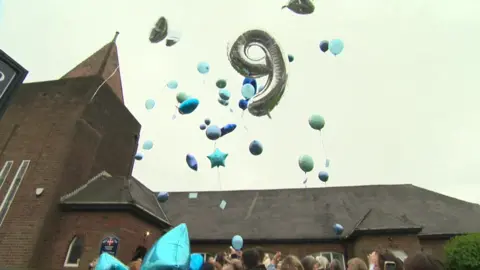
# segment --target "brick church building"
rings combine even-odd
[[[480,231],[480,206],[446,196],[411,185],[368,186],[270,190],[219,191],[203,192],[193,196],[186,192],[171,193],[168,201],[161,204],[157,201],[155,194],[131,175],[138,143],[141,125],[124,105],[116,43],[114,39],[58,80],[23,84],[12,96],[0,122],[0,269],[24,269],[55,270],[73,268],[86,269],[89,263],[102,252],[110,252],[127,264],[138,247],[148,248],[171,227],[181,223],[188,224],[192,252],[213,253],[229,248],[232,235],[243,235],[246,248],[259,245],[272,254],[276,251],[302,256],[312,254],[343,261],[354,256],[363,257],[379,245],[389,249],[402,258],[421,250],[441,258],[445,241],[456,235]],[[340,236],[335,235],[331,227],[334,223],[341,223],[346,231]],[[223,210],[218,205],[223,199],[228,203]]]

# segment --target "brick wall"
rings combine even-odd
[[[358,237],[352,246],[353,256],[362,258],[362,259],[366,260],[368,254],[378,247],[392,249],[402,250],[409,255],[414,254],[422,249],[421,248],[420,243],[416,235],[398,235],[394,236],[366,236]]]
[[[443,261],[445,258],[444,250],[444,246],[448,240],[420,240],[420,242],[424,252],[434,256],[434,257]]]
[[[84,236],[85,242],[84,251],[81,258],[79,269],[87,269],[89,262],[99,256],[100,246],[101,242],[105,237],[113,235],[120,239],[119,245],[117,253],[117,258],[126,264],[131,260],[134,252],[138,245],[143,245],[148,249],[152,246],[155,241],[162,235],[162,231],[156,228],[156,226],[145,222],[130,213],[122,212],[65,212],[58,222],[60,226],[52,246],[44,249],[42,255],[51,259],[42,263],[42,269],[46,269],[57,270],[64,269],[63,265],[70,241],[75,235],[80,234]],[[144,243],[143,237],[146,230],[151,233]]]

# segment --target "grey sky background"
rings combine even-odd
[[[301,16],[280,8],[285,2],[277,0],[208,1],[164,0],[123,1],[95,0],[70,1],[60,0],[4,0],[0,20],[0,46],[30,71],[27,82],[56,79],[111,40],[115,32],[119,30],[118,47],[125,100],[128,107],[142,124],[141,142],[150,138],[155,144],[135,166],[134,175],[153,190],[168,191],[293,188],[302,188],[304,176],[297,163],[299,155],[309,154],[316,160],[315,169],[309,176],[308,187],[324,186],[317,178],[317,172],[323,169],[325,156],[319,134],[308,127],[308,117],[314,113],[322,114],[327,122],[323,135],[327,153],[331,161],[329,186],[409,183],[472,202],[480,203],[480,146],[479,99],[480,41],[478,37],[480,1],[476,0],[443,1],[427,0],[392,1],[388,0],[316,0],[316,11],[313,15]],[[278,107],[272,113],[273,119],[254,117],[246,113],[242,123],[238,106],[242,79],[229,64],[225,47],[244,31],[253,28],[267,29],[282,46],[285,54],[293,54],[296,60],[290,64],[288,88]],[[213,144],[198,127],[207,116],[216,124],[238,123],[238,129],[218,141],[217,146],[229,154],[225,168],[219,168],[220,184],[216,168],[212,170],[206,156],[213,151]],[[165,16],[174,29],[183,35],[178,45],[168,48],[163,44],[150,44],[148,37],[151,27],[160,16]],[[180,116],[172,121],[176,91],[183,91],[201,100],[199,108],[192,115]],[[215,81],[220,78],[226,79],[231,92],[233,113],[218,104]],[[337,57],[320,52],[318,45],[321,40],[339,38],[345,42],[345,51]],[[264,146],[264,154],[256,157],[249,155],[248,146],[252,139],[260,140]],[[196,155],[200,168],[198,173],[188,169],[184,159],[187,152]],[[212,71],[204,77],[195,70],[198,61],[208,61]],[[179,81],[179,88],[175,91],[164,89],[165,82],[173,79]],[[154,98],[158,104],[151,112],[146,111],[144,104],[147,98]]]

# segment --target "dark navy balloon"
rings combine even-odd
[[[257,88],[257,81],[253,78],[245,78],[242,84],[242,85],[249,84],[253,85],[255,89],[256,92]]]
[[[325,53],[326,52],[329,50],[329,42],[326,40],[322,41],[321,41],[319,46],[321,51]]]
[[[290,54],[289,53],[288,58],[289,62],[293,62],[294,60],[294,56]]]
[[[208,139],[212,140],[216,140],[221,137],[221,129],[214,125],[210,125],[206,130],[206,135]]]
[[[211,121],[209,118],[206,118],[204,121],[205,125],[208,125],[206,126],[210,125]]]
[[[248,101],[244,99],[242,99],[240,100],[238,105],[240,109],[245,110],[248,108]]]
[[[186,159],[187,164],[192,170],[197,171],[198,169],[198,163],[195,157],[191,154],[187,154]]]
[[[235,124],[229,124],[225,125],[225,126],[221,128],[221,136],[223,136],[234,131],[236,129],[237,125]]]
[[[135,159],[139,161],[143,159],[143,157],[144,157],[142,153],[138,153],[135,155]]]
[[[251,154],[256,156],[260,155],[263,151],[263,147],[261,143],[259,141],[255,140],[251,142],[249,146],[249,150]]]
[[[320,171],[318,175],[318,178],[323,182],[327,182],[329,178],[329,176],[328,172],[324,171]]]
[[[201,130],[205,130],[207,126],[205,124],[201,124],[200,127]]]
[[[199,100],[195,98],[190,98],[181,103],[178,109],[181,114],[189,114],[193,112],[198,106],[199,104]]]
[[[338,224],[334,224],[333,227],[333,229],[336,235],[341,235],[343,233],[344,229],[342,225]]]
[[[157,196],[157,200],[160,202],[162,202],[162,203],[167,201],[169,197],[169,196],[168,192],[159,192]]]

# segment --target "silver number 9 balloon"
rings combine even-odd
[[[229,61],[235,70],[244,77],[257,78],[268,76],[267,82],[262,90],[257,92],[255,96],[250,99],[248,109],[251,114],[258,117],[267,115],[270,118],[270,112],[276,107],[284,93],[286,87],[288,76],[286,68],[286,62],[282,50],[278,44],[270,34],[262,30],[249,30],[240,35],[229,49],[228,54]],[[248,55],[248,49],[253,46],[257,46],[263,50],[265,57],[258,59],[254,59]]]

